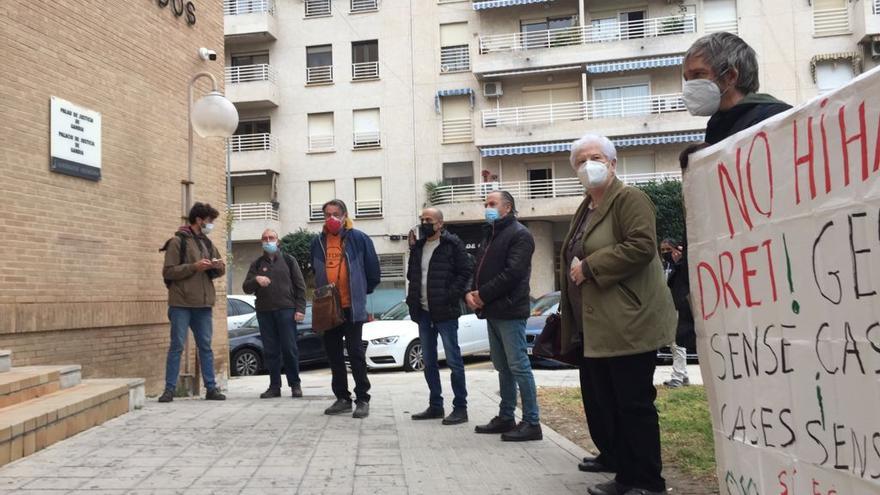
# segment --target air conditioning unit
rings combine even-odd
[[[499,97],[503,95],[502,85],[501,82],[485,82],[483,85],[483,93],[485,97]]]
[[[877,41],[872,41],[870,44],[870,54],[872,58],[872,59],[876,59],[880,58],[880,40],[875,40]]]

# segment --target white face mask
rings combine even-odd
[[[577,176],[586,189],[591,189],[603,186],[607,181],[609,174],[608,166],[603,162],[588,160],[577,170]]]
[[[207,223],[202,226],[202,232],[206,235],[210,234],[213,230],[214,228],[214,224],[212,223]]]
[[[722,94],[719,87],[714,81],[706,79],[693,79],[683,83],[683,98],[685,105],[690,113],[695,116],[710,116],[717,112],[720,106]]]

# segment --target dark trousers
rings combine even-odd
[[[640,354],[606,358],[585,358],[587,385],[584,395],[591,398],[585,402],[590,415],[596,422],[608,421],[604,424],[591,425],[590,432],[604,427],[612,433],[612,451],[614,458],[613,466],[617,468],[616,481],[625,486],[660,492],[665,492],[665,481],[661,474],[662,468],[658,416],[655,405],[656,393],[653,383],[656,351]],[[604,408],[608,411],[599,413]]]
[[[357,402],[369,402],[370,398],[368,392],[370,388],[370,383],[367,377],[365,350],[362,344],[362,330],[363,322],[351,322],[352,315],[349,307],[344,310],[345,323],[323,333],[323,340],[325,349],[332,373],[332,390],[337,399],[351,400],[351,396],[348,386],[347,371],[343,351],[343,345],[347,351],[355,384],[354,390]]]
[[[580,387],[584,411],[590,436],[598,451],[597,461],[616,472],[613,444],[614,431],[613,408],[596,400],[595,393],[591,388],[588,359],[583,357],[579,367]]]
[[[294,319],[295,309],[285,309],[257,312],[260,333],[263,345],[263,355],[265,366],[270,376],[270,388],[280,390],[281,386],[281,365],[283,361],[288,386],[300,385],[297,337],[297,327]]]

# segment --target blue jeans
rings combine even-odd
[[[288,386],[300,385],[297,339],[297,326],[294,320],[295,308],[256,312],[263,346],[263,355],[266,368],[270,374],[270,389],[281,390],[281,363],[283,358],[284,367]]]
[[[175,390],[177,386],[181,354],[184,348],[187,329],[191,328],[193,333],[198,352],[202,375],[207,390],[216,389],[216,385],[213,364],[213,352],[211,347],[212,333],[212,307],[203,308],[169,307],[168,312],[168,317],[171,323],[170,342],[166,363],[166,390]]]
[[[526,319],[505,320],[495,319],[487,319],[490,348],[490,356],[493,364],[499,375],[499,380],[501,400],[500,404],[499,417],[503,419],[514,419],[514,413],[517,401],[517,388],[519,388],[522,404],[522,421],[535,425],[539,424],[539,413],[536,394],[536,386],[527,352],[525,329]]]
[[[432,322],[429,312],[420,309],[418,316],[419,335],[422,346],[424,365],[424,375],[430,392],[429,401],[429,408],[443,408],[443,400],[438,361],[438,336],[442,339],[447,365],[451,371],[451,380],[454,396],[453,405],[454,409],[467,409],[467,393],[464,366],[458,341],[458,319],[436,322]]]

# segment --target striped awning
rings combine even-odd
[[[505,7],[549,2],[551,0],[484,0],[482,1],[474,1],[472,5],[474,10],[483,10],[487,9]]]
[[[830,53],[815,55],[810,61],[810,70],[813,82],[817,83],[816,74],[816,67],[818,63],[826,61],[846,60],[850,60],[853,70],[853,74],[858,76],[862,71],[862,60],[861,55],[857,52],[839,52],[835,53]]]
[[[440,97],[457,96],[469,96],[470,107],[473,108],[475,101],[475,94],[473,88],[458,88],[456,89],[438,90],[435,96],[435,112],[440,113]]]
[[[674,56],[668,56],[647,58],[588,64],[586,66],[586,72],[591,73],[603,73],[629,71],[663,67],[678,66],[683,64],[684,55],[676,55]]]
[[[628,147],[684,143],[703,142],[705,137],[705,132],[687,132],[651,135],[610,137],[615,147]],[[550,142],[525,145],[503,146],[495,146],[480,148],[481,157],[509,156],[570,152],[572,142]]]
[[[481,76],[484,78],[488,78],[514,76],[523,76],[543,73],[580,71],[584,67],[581,65],[570,65],[568,66],[548,67],[542,68],[517,70],[486,73]]]

